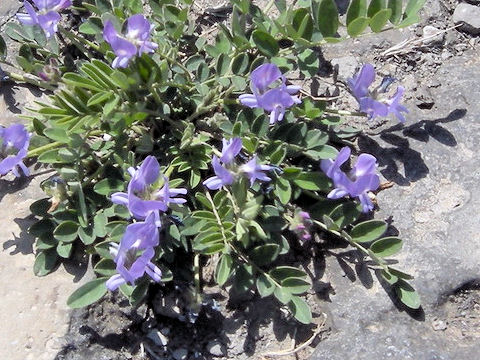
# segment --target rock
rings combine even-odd
[[[425,45],[434,45],[443,43],[444,38],[446,34],[439,29],[433,26],[428,25],[423,28],[422,32],[423,34],[423,38],[422,43]]]
[[[154,342],[156,346],[162,347],[166,346],[168,343],[168,338],[159,331],[155,329],[152,329],[147,335],[148,338]]]
[[[475,35],[480,33],[480,7],[473,5],[465,3],[459,3],[455,9],[453,16],[453,20],[455,24],[461,24],[460,29]]]
[[[345,81],[350,78],[352,78],[360,64],[356,56],[346,56],[345,57],[335,58],[331,60],[331,63],[334,68],[337,69],[339,77],[341,80]]]
[[[210,341],[207,345],[207,349],[212,355],[217,357],[226,356],[227,353],[225,345],[224,345],[220,342],[217,340],[212,340],[214,341]]]
[[[172,353],[172,355],[175,360],[183,360],[187,359],[188,354],[188,350],[183,348],[180,348],[176,350]]]
[[[381,219],[392,219],[404,242],[401,254],[396,259],[399,260],[398,269],[403,269],[415,276],[413,284],[422,299],[422,311],[408,311],[396,302],[395,304],[379,283],[375,272],[365,273],[350,265],[353,278],[342,277],[342,267],[336,256],[326,256],[322,281],[330,282],[334,290],[328,301],[320,304],[331,320],[331,335],[319,343],[311,360],[353,358],[357,360],[375,359],[405,360],[447,360],[448,359],[467,359],[480,351],[480,344],[475,336],[469,341],[462,333],[476,333],[478,326],[461,321],[467,318],[469,310],[462,309],[460,303],[452,303],[446,300],[473,279],[480,279],[480,223],[476,215],[480,206],[477,145],[480,142],[477,115],[480,113],[480,104],[476,99],[480,90],[480,61],[476,53],[465,53],[463,57],[451,58],[441,65],[431,79],[422,78],[417,81],[437,81],[443,85],[430,89],[435,105],[429,112],[414,106],[415,99],[404,104],[410,109],[405,126],[372,138],[362,137],[359,139],[359,150],[376,156],[379,161],[379,169],[386,179],[397,184],[394,188],[380,192],[377,196],[380,210],[375,217]],[[466,318],[459,319],[462,310],[467,311]],[[446,317],[448,307],[453,308]],[[456,330],[453,327],[454,320],[457,324]]]

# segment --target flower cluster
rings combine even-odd
[[[337,199],[349,195],[352,197],[358,197],[362,206],[363,212],[368,212],[373,210],[374,206],[368,195],[368,191],[376,190],[380,184],[380,178],[376,171],[376,158],[369,154],[361,154],[353,168],[347,174],[341,170],[341,166],[350,158],[351,152],[350,148],[344,146],[338,154],[335,160],[327,159],[321,161],[321,168],[330,179],[332,179],[335,189],[328,194],[328,198],[333,199]]]
[[[34,3],[38,10],[37,12],[27,0],[25,0],[24,5],[27,14],[19,13],[17,15],[17,19],[24,24],[33,26],[37,25],[41,27],[45,33],[47,38],[49,38],[55,34],[57,30],[57,25],[61,18],[59,12],[61,10],[71,6],[71,0],[33,0]]]
[[[216,175],[209,178],[202,183],[211,190],[217,190],[224,186],[230,185],[234,182],[237,175],[244,174],[249,180],[252,187],[254,183],[257,180],[266,182],[272,180],[264,172],[272,169],[272,166],[259,164],[256,156],[252,156],[254,157],[246,163],[238,167],[235,161],[236,156],[239,154],[242,148],[242,142],[240,138],[233,138],[229,140],[222,139],[223,144],[222,153],[220,159],[214,154],[212,161],[212,166]]]
[[[30,135],[22,124],[14,124],[6,128],[0,127],[0,176],[4,175],[11,171],[15,176],[19,177],[20,175],[17,168],[18,166],[22,171],[28,177],[29,173],[28,168],[27,168],[22,161],[26,156],[28,151]]]
[[[107,20],[105,24],[103,34],[104,40],[110,44],[116,56],[112,64],[112,68],[125,68],[128,64],[131,58],[137,55],[139,56],[145,53],[153,53],[158,46],[158,44],[150,41],[152,26],[146,18],[141,14],[137,14],[127,18],[127,32],[124,34],[119,34],[111,21]]]
[[[289,229],[297,235],[299,239],[304,240],[302,241],[307,241],[311,239],[310,229],[312,225],[311,217],[309,213],[304,211],[298,211],[295,215],[290,224]]]
[[[261,108],[270,113],[270,124],[273,124],[283,119],[286,109],[302,101],[295,95],[302,87],[291,85],[286,86],[286,79],[279,69],[275,64],[267,63],[258,67],[251,73],[250,86],[253,94],[244,94],[240,95],[239,99],[242,104],[251,108]]]
[[[371,92],[370,93],[369,88],[375,79],[375,68],[370,64],[365,64],[357,74],[353,78],[348,81],[349,86],[352,92],[359,104],[360,110],[368,115],[370,119],[372,119],[378,116],[385,117],[392,114],[398,118],[400,122],[404,122],[405,120],[403,113],[408,113],[407,108],[400,104],[401,99],[405,90],[402,86],[398,86],[395,94],[389,99],[377,99],[378,95],[386,92],[391,82],[391,78],[386,78],[378,88]]]
[[[112,202],[127,206],[133,217],[138,220],[143,220],[153,213],[157,225],[159,225],[159,212],[166,212],[170,203],[174,203],[181,204],[187,201],[182,198],[177,198],[178,195],[187,193],[187,190],[183,188],[170,188],[168,179],[160,174],[160,166],[157,160],[153,155],[146,157],[141,166],[136,169],[132,168],[128,169],[131,179],[127,188],[127,193],[119,192],[112,194],[111,198]],[[159,185],[163,182],[162,186]]]
[[[106,283],[107,288],[112,291],[116,290],[121,285],[127,283],[134,285],[136,280],[140,278],[146,273],[156,282],[160,282],[162,274],[160,269],[155,265],[151,261],[155,254],[154,248],[159,244],[159,231],[155,219],[154,213],[150,213],[143,222],[136,222],[127,226],[126,231],[120,243],[111,243],[110,252],[114,258],[117,274],[113,275]]]

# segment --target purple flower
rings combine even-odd
[[[158,46],[156,43],[149,41],[152,28],[153,27],[143,15],[139,14],[131,16],[127,20],[127,32],[124,34],[119,34],[115,29],[111,21],[107,20],[104,27],[103,36],[106,42],[110,44],[116,56],[112,64],[112,68],[125,68],[128,64],[131,58],[136,55],[140,55],[144,53],[153,53]]]
[[[215,172],[215,176],[208,178],[202,184],[211,190],[217,190],[224,186],[230,185],[234,182],[237,175],[244,174],[249,178],[251,185],[257,180],[264,181],[268,181],[272,180],[263,172],[271,170],[271,166],[258,164],[257,157],[255,156],[248,162],[239,167],[234,161],[236,156],[239,154],[242,148],[242,140],[239,138],[233,138],[229,140],[222,139],[223,147],[220,159],[214,155],[212,161],[212,166]]]
[[[48,39],[56,33],[58,23],[61,17],[57,12],[72,5],[70,0],[33,0],[39,12],[36,12],[32,5],[27,1],[24,2],[24,6],[28,14],[18,13],[17,16],[20,22],[26,25],[39,25],[44,31]]]
[[[350,148],[344,147],[340,151],[335,160],[329,159],[321,161],[321,168],[329,178],[332,178],[335,188],[326,196],[331,199],[337,199],[349,195],[352,197],[358,197],[362,206],[364,212],[368,212],[372,210],[374,206],[368,195],[368,191],[376,190],[380,184],[380,179],[376,171],[376,158],[369,154],[360,154],[355,165],[348,173],[343,172],[340,167],[349,159],[351,152]]]
[[[231,185],[234,181],[234,175],[227,169],[220,164],[218,157],[214,155],[212,161],[212,166],[214,170],[215,176],[208,178],[202,184],[211,190],[219,190],[222,186]]]
[[[233,138],[229,140],[223,139],[222,140],[223,147],[222,150],[222,154],[220,158],[220,162],[221,161],[225,164],[229,164],[233,162],[234,158],[239,154],[242,148],[242,140],[239,138]]]
[[[299,239],[306,241],[310,240],[312,236],[311,237],[310,231],[312,224],[311,218],[309,213],[304,211],[296,212],[295,216],[290,220],[290,224],[289,229],[296,234]]]
[[[127,206],[130,212],[136,219],[143,220],[152,212],[157,214],[157,221],[159,211],[163,212],[167,211],[169,204],[173,203],[182,204],[187,200],[175,197],[181,194],[186,194],[187,190],[183,188],[173,189],[169,187],[168,179],[160,176],[160,166],[157,160],[154,156],[148,156],[137,170],[130,168],[128,170],[132,178],[128,184],[127,193],[119,192],[112,194],[111,198],[112,202]],[[160,189],[159,185],[162,179],[164,183]]]
[[[115,261],[118,274],[113,275],[106,283],[107,288],[112,291],[116,290],[121,285],[127,283],[134,285],[136,280],[140,278],[146,273],[155,281],[160,282],[162,273],[159,268],[150,261],[155,254],[154,247],[158,245],[159,241],[159,232],[155,222],[155,218],[154,214],[150,214],[144,222],[138,222],[128,225],[120,244],[115,243],[111,243],[110,251]]]
[[[270,113],[270,125],[283,119],[286,109],[302,101],[295,95],[300,90],[300,86],[286,85],[286,79],[275,64],[266,63],[256,68],[251,74],[250,88],[253,94],[244,94],[240,95],[239,100],[244,105],[253,108],[259,107]]]
[[[27,177],[29,174],[28,168],[23,164],[22,160],[26,157],[28,150],[30,138],[31,135],[29,134],[24,126],[20,124],[14,124],[6,128],[0,127],[0,176],[7,174],[10,170],[15,176],[19,177],[20,175],[17,169],[17,165]]]
[[[348,80],[349,87],[352,93],[357,100],[361,111],[367,114],[370,119],[372,119],[378,116],[385,117],[392,114],[398,118],[403,123],[405,119],[403,112],[408,113],[408,111],[400,102],[404,92],[404,88],[399,86],[394,96],[389,99],[377,99],[378,95],[386,91],[392,80],[391,78],[386,79],[389,81],[383,81],[382,84],[371,92],[370,93],[369,88],[375,80],[375,68],[370,64],[365,64],[353,78]]]
[[[266,175],[263,171],[268,171],[272,169],[272,166],[259,164],[256,154],[252,159],[245,164],[240,167],[240,171],[246,175],[250,181],[252,187],[254,183],[257,179],[258,180],[265,182],[271,181],[271,178]]]

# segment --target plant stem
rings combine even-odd
[[[242,251],[237,248],[234,244],[228,242],[226,238],[224,230],[223,225],[216,209],[215,204],[212,199],[210,193],[206,190],[205,194],[207,198],[212,206],[212,210],[215,216],[223,237],[225,246],[228,247],[235,252],[238,256],[240,258],[246,263],[251,265],[254,269],[266,277],[278,287],[282,287],[277,281],[257,265],[244,255]]]
[[[329,113],[341,115],[350,116],[355,116],[364,117],[368,116],[364,113],[360,112],[352,112],[344,110],[326,109],[325,108],[324,112]]]
[[[98,52],[101,52],[100,47],[100,46],[82,37],[78,36],[74,33],[66,30],[62,27],[59,27],[60,32],[72,41],[80,50],[84,50],[90,54],[89,50],[82,45],[86,45]],[[80,44],[80,47],[77,45]]]
[[[61,146],[65,144],[64,143],[57,141],[39,147],[32,150],[27,153],[27,157],[35,157],[49,150],[51,150]]]
[[[352,240],[349,236],[345,236],[341,233],[338,231],[330,229],[323,223],[319,221],[315,220],[313,222],[324,230],[347,241],[350,245],[356,248],[376,262],[378,266],[384,268],[385,266],[383,261],[369,251],[364,247],[358,243]]]
[[[34,85],[38,87],[46,89],[52,91],[56,90],[56,87],[53,86],[43,82],[24,76],[26,75],[22,75],[15,73],[9,72],[5,72],[6,75],[11,79],[19,82],[23,82]]]

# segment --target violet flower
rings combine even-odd
[[[17,15],[18,20],[23,24],[32,26],[37,25],[41,27],[45,33],[47,38],[49,38],[55,34],[57,30],[57,25],[61,18],[58,12],[59,11],[68,7],[71,6],[71,0],[32,0],[38,9],[37,13],[29,2],[25,0],[24,5],[27,14],[19,13]]]
[[[266,63],[258,67],[251,73],[250,82],[250,87],[253,94],[244,94],[240,95],[239,99],[242,104],[251,108],[255,108],[259,107],[270,113],[270,125],[283,119],[286,109],[296,104],[301,103],[301,101],[295,94],[300,90],[300,86],[286,85],[286,79],[275,64]]]
[[[212,166],[215,174],[216,175],[207,179],[202,184],[211,190],[218,190],[223,186],[232,185],[238,175],[246,175],[249,179],[252,187],[256,180],[264,181],[268,181],[272,180],[263,172],[273,169],[271,166],[258,164],[257,156],[255,156],[245,164],[239,166],[234,162],[235,158],[240,152],[242,148],[242,140],[239,138],[233,138],[229,140],[222,139],[223,147],[220,159],[214,155],[212,159]]]
[[[155,216],[151,213],[144,222],[138,222],[128,225],[120,244],[115,243],[111,243],[110,251],[115,261],[118,274],[113,275],[106,283],[107,288],[112,291],[116,290],[121,285],[127,283],[134,285],[136,280],[140,278],[146,273],[155,281],[160,282],[162,273],[160,269],[155,265],[151,261],[155,253],[154,248],[159,242],[159,232],[155,222]]]
[[[183,188],[170,188],[166,177],[160,175],[160,166],[157,160],[154,156],[148,156],[137,170],[129,167],[128,171],[132,177],[128,185],[127,193],[119,192],[112,194],[111,198],[112,202],[127,206],[130,212],[136,219],[143,220],[152,212],[157,213],[157,221],[159,211],[164,212],[168,210],[169,204],[173,203],[180,204],[187,202],[182,198],[177,198],[177,195],[186,194],[187,190]],[[163,185],[160,189],[159,184],[163,180]]]
[[[380,179],[376,171],[376,158],[369,154],[361,154],[358,158],[356,163],[352,169],[347,173],[343,172],[340,167],[349,159],[351,152],[350,148],[344,147],[340,151],[335,160],[327,159],[321,161],[321,168],[329,178],[332,178],[335,188],[326,196],[331,199],[337,199],[349,195],[352,197],[358,197],[362,206],[362,212],[368,212],[373,210],[374,206],[368,195],[368,191],[376,190],[380,184]]]
[[[309,241],[312,237],[310,231],[312,224],[311,218],[309,213],[304,211],[299,211],[292,220],[291,225],[290,223],[289,229],[295,233],[298,237],[300,239],[304,241]]]
[[[265,182],[271,181],[271,178],[266,175],[263,171],[268,171],[272,169],[272,166],[259,164],[256,154],[252,159],[245,164],[240,167],[240,171],[246,175],[250,182],[252,187],[254,183],[257,179],[258,180]]]
[[[223,147],[222,148],[222,154],[220,158],[220,162],[221,161],[225,164],[229,164],[233,162],[234,158],[239,154],[242,148],[242,140],[239,138],[233,138],[229,140],[223,139],[222,140]]]
[[[128,17],[127,21],[127,32],[124,34],[119,34],[115,29],[111,21],[107,20],[105,24],[103,34],[104,40],[110,44],[116,56],[112,64],[112,68],[125,68],[128,64],[132,57],[136,55],[140,56],[144,53],[153,53],[158,46],[156,43],[149,41],[153,26],[148,21],[142,14],[139,14]]]
[[[407,108],[400,104],[401,98],[404,92],[404,88],[399,85],[394,96],[389,99],[378,99],[379,94],[386,92],[391,82],[389,77],[387,81],[383,81],[381,85],[372,91],[369,90],[369,88],[375,80],[375,68],[370,64],[365,64],[353,78],[348,80],[348,82],[351,92],[359,103],[360,111],[366,113],[370,120],[378,116],[385,117],[392,114],[398,118],[402,123],[406,120],[402,113],[408,113]]]
[[[222,186],[231,185],[234,181],[234,174],[220,164],[218,157],[214,155],[212,161],[212,166],[216,175],[207,179],[202,184],[211,190],[219,190]]]
[[[17,168],[18,166],[27,177],[29,175],[29,171],[22,161],[26,157],[28,150],[30,138],[31,135],[29,134],[24,126],[20,124],[14,124],[6,128],[0,127],[0,176],[4,175],[11,171],[17,177],[21,176]]]

